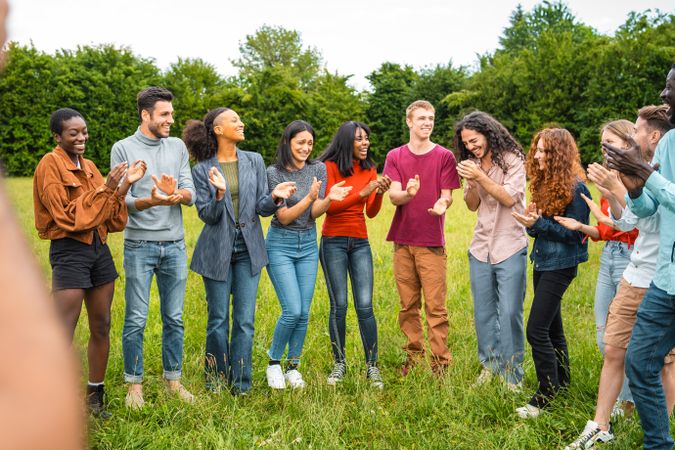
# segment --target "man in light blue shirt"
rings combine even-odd
[[[660,216],[659,250],[654,278],[641,304],[626,355],[626,372],[644,430],[644,449],[672,449],[674,442],[670,434],[670,424],[665,395],[660,377],[665,357],[675,345],[675,130],[670,130],[658,143],[651,167],[640,156],[640,148],[636,145],[626,151],[604,144],[609,167],[620,171],[621,179],[628,191],[627,206],[637,217],[648,217],[658,212]],[[675,123],[675,63],[667,76],[665,88],[660,95],[669,108],[670,123]]]

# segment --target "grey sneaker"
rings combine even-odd
[[[565,447],[565,450],[580,449],[587,449],[594,448],[596,443],[606,443],[614,439],[614,436],[611,432],[611,428],[607,431],[602,431],[597,423],[591,420],[589,420],[580,436],[572,443]]]
[[[379,389],[383,389],[384,385],[379,368],[373,365],[369,365],[367,369],[367,379],[369,379],[372,387]]]
[[[327,384],[333,386],[340,382],[344,379],[346,371],[346,367],[345,362],[335,362],[332,371],[329,375],[327,379]]]

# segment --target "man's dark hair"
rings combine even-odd
[[[142,121],[142,116],[141,114],[143,110],[147,110],[151,115],[157,101],[164,101],[171,102],[173,99],[173,94],[168,90],[162,87],[152,86],[140,91],[137,96],[137,102],[139,121]]]
[[[69,120],[74,117],[79,117],[85,120],[81,113],[76,110],[69,108],[62,108],[53,112],[50,119],[50,128],[51,132],[60,135],[63,131],[63,123]]]

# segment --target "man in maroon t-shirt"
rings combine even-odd
[[[424,292],[427,328],[432,354],[432,368],[435,374],[442,374],[452,359],[447,346],[448,318],[445,302],[446,292],[446,257],[444,235],[445,212],[452,202],[452,190],[460,187],[455,158],[449,150],[432,142],[430,138],[434,124],[434,107],[427,101],[417,100],[406,109],[406,122],[410,131],[409,143],[388,152],[383,173],[392,179],[389,197],[396,210],[387,238],[394,243],[393,268],[400,299],[399,326],[408,339],[405,348],[407,358],[400,372],[405,376],[413,366],[424,357],[424,344],[421,314],[421,293]]]

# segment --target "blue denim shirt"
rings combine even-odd
[[[532,226],[527,229],[527,233],[535,238],[530,257],[536,271],[550,271],[573,267],[588,260],[587,239],[583,232],[569,230],[558,223],[553,217],[541,216]],[[572,201],[566,206],[563,216],[573,218],[585,224],[589,224],[589,207],[581,196],[582,192],[590,199],[591,195],[587,187],[583,182],[579,181],[576,186]]]
[[[633,199],[626,196],[629,209],[638,217],[647,217],[659,212],[660,233],[659,233],[660,243],[653,282],[656,287],[665,291],[670,295],[675,295],[675,158],[675,130],[671,130],[662,137],[657,146],[652,164],[658,163],[660,167],[658,171],[653,172],[646,181],[645,188],[640,197]]]

